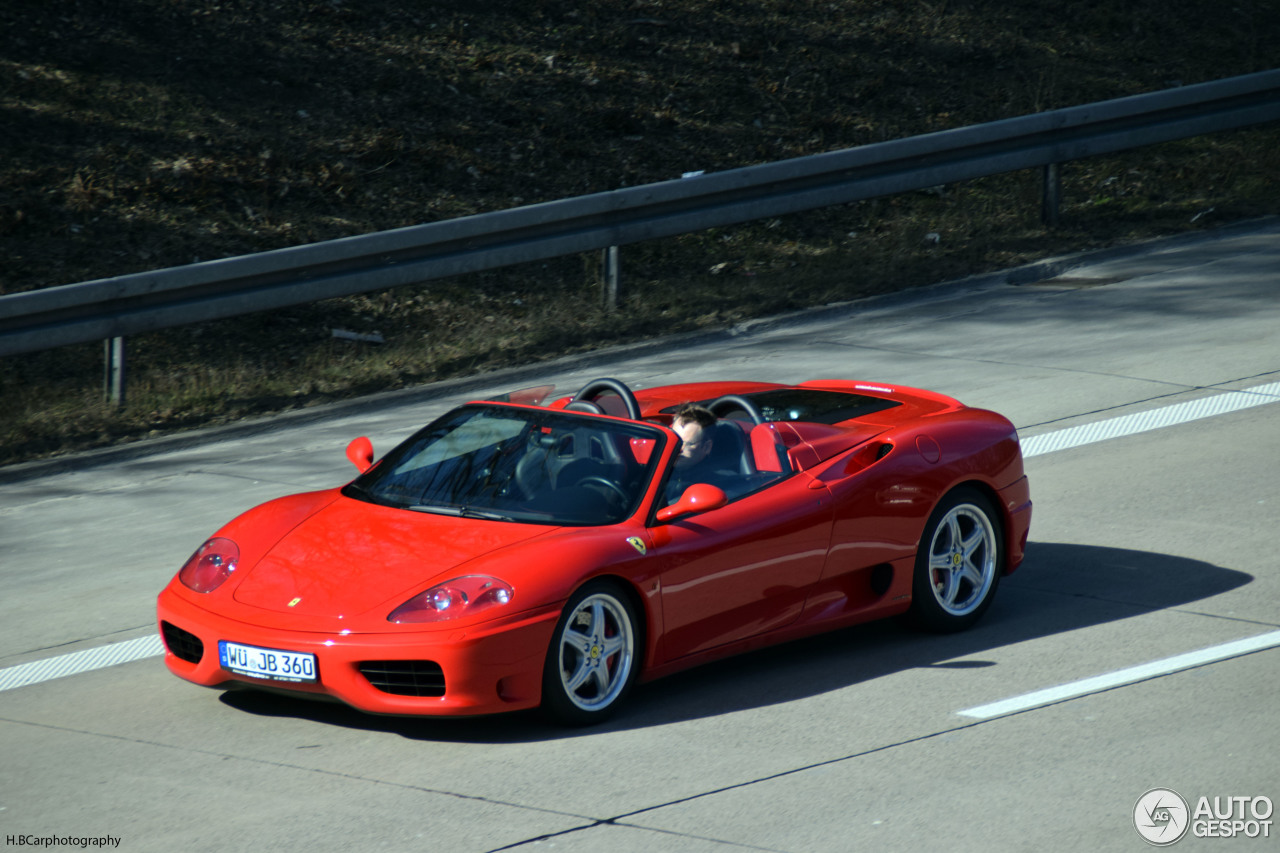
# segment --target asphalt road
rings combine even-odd
[[[1000,275],[748,325],[728,334],[679,339],[324,410],[37,468],[0,469],[0,835],[7,849],[111,837],[121,850],[663,851],[1147,850],[1134,824],[1134,805],[1153,787],[1177,791],[1193,813],[1201,799],[1280,797],[1280,299],[1280,223],[1266,223],[1071,261],[1060,278],[1011,285]],[[778,647],[646,685],[617,719],[600,729],[560,731],[531,714],[455,722],[367,717],[341,707],[201,689],[170,676],[152,650],[154,596],[188,555],[216,526],[250,505],[281,494],[345,482],[354,472],[342,453],[347,439],[367,433],[380,452],[459,400],[546,381],[571,391],[604,374],[638,387],[718,377],[789,381],[826,377],[880,380],[932,388],[1009,415],[1023,435],[1035,506],[1028,557],[977,629],[954,637],[921,636],[891,621]],[[1239,830],[1271,837],[1183,837],[1177,850],[1275,850],[1278,829],[1259,798]],[[138,659],[107,666],[114,651]],[[1254,637],[1259,648],[1224,646]]]

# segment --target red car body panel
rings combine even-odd
[[[808,589],[820,578],[831,538],[832,504],[829,495],[809,489],[802,474],[772,489],[750,495],[715,512],[684,518],[654,530],[654,553],[661,561],[661,600],[664,628],[659,658],[662,663],[788,626],[801,615]],[[740,536],[743,528],[754,531],[750,539]]]
[[[424,579],[446,574],[467,574],[460,568],[473,559],[546,533],[543,529],[527,525],[411,513],[339,497],[300,522],[257,561],[254,570],[233,587],[233,598],[242,605],[291,615],[302,620],[335,618],[356,619],[370,610],[376,610],[376,620],[384,621],[387,614],[419,589]]]
[[[640,678],[646,680],[748,649],[902,612],[911,605],[913,567],[924,524],[943,496],[960,486],[981,490],[1001,512],[1005,574],[1019,567],[1025,550],[1031,503],[1015,430],[1005,418],[932,392],[876,383],[824,380],[795,386],[734,382],[697,383],[638,391],[634,396],[652,438],[633,438],[617,465],[648,466],[654,472],[628,515],[615,523],[591,526],[544,524],[439,515],[368,503],[335,489],[281,498],[248,511],[214,534],[238,544],[239,560],[225,583],[209,592],[195,592],[175,576],[157,600],[168,668],[180,677],[205,686],[249,685],[333,698],[372,713],[446,715],[485,714],[539,705],[543,670],[558,618],[573,592],[595,578],[613,578],[630,592],[643,626]],[[673,408],[684,401],[789,390],[829,391],[884,405],[847,421],[828,423],[782,420],[744,431],[744,442],[763,467],[775,442],[794,472],[714,510],[657,522],[665,478],[680,441],[669,428]],[[496,577],[511,588],[510,604],[429,624],[389,622],[392,610],[445,581],[464,576]],[[314,654],[319,678],[313,683],[273,682],[223,669],[219,641]],[[428,661],[440,667],[444,686],[440,696],[400,695],[374,686],[359,667],[380,661]],[[583,422],[634,422],[605,399],[606,415],[582,415]],[[567,397],[539,411],[563,411]]]

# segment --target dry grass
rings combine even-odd
[[[12,0],[0,8],[0,294],[299,244],[670,178],[688,170],[732,168],[1260,70],[1280,60],[1280,19],[1273,0],[1244,0],[1223,6],[1192,0],[1050,3],[1039,0],[852,0],[848,2],[655,0],[387,3],[154,0]],[[624,248],[624,305],[615,316],[598,310],[598,257],[575,257],[130,339],[130,403],[118,412],[101,401],[102,349],[90,345],[6,359],[0,372],[0,464],[637,339],[937,281],[1050,255],[1276,212],[1280,150],[1272,127],[1170,144],[1066,167],[1063,225],[1050,233],[1039,225],[1039,176],[1023,173]],[[333,328],[384,335],[383,346],[334,340]]]

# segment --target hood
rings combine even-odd
[[[237,603],[297,616],[353,617],[383,605],[389,612],[432,580],[447,580],[466,571],[460,567],[474,558],[548,532],[555,528],[430,514],[379,506],[341,497],[285,534],[245,575],[233,593]]]

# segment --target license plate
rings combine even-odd
[[[220,661],[223,668],[235,673],[265,679],[293,682],[313,682],[317,680],[316,657],[312,654],[256,647],[219,640]]]

